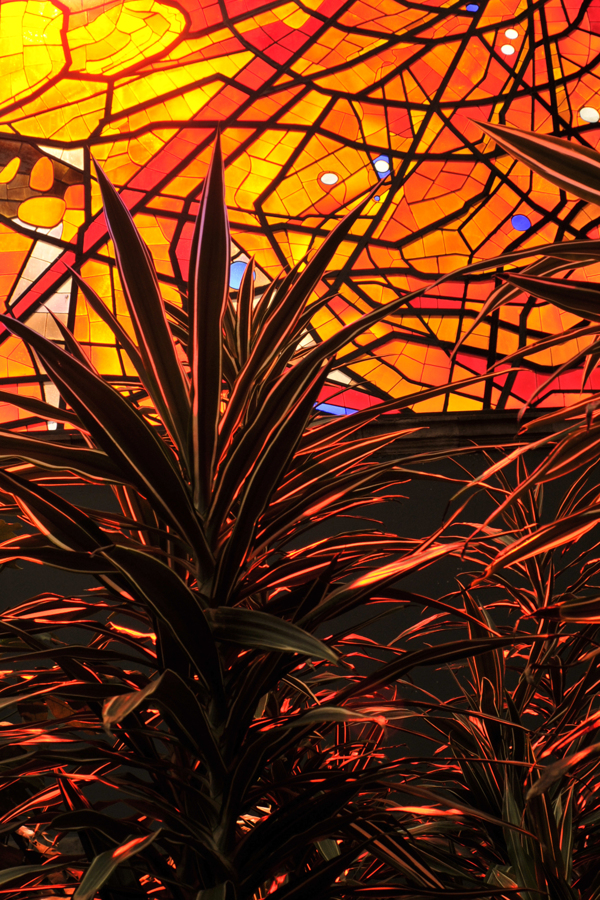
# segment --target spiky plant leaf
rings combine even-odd
[[[600,322],[600,287],[586,282],[569,279],[562,280],[510,274],[504,277],[510,284],[539,298],[552,303],[569,312],[595,322]]]
[[[501,148],[552,183],[582,199],[594,203],[600,202],[600,154],[593,149],[565,139],[543,134],[530,132],[505,125],[478,123],[483,131],[492,137]]]
[[[176,442],[184,460],[187,438],[188,386],[171,335],[151,254],[141,238],[129,211],[100,166],[96,163],[96,172],[101,191],[108,230],[113,242],[120,278],[136,337],[138,350],[143,363],[148,390],[172,437]]]
[[[132,362],[138,377],[127,386],[100,375],[71,333],[62,327],[63,350],[10,316],[3,321],[38,357],[68,406],[63,418],[86,442],[82,447],[0,432],[0,495],[8,512],[21,514],[39,533],[2,542],[0,561],[25,559],[95,575],[98,583],[74,599],[47,592],[0,615],[0,701],[11,714],[0,726],[0,807],[1,827],[44,855],[43,835],[65,860],[60,841],[77,837],[77,864],[66,868],[65,889],[84,896],[98,890],[106,900],[163,896],[168,900],[252,900],[378,896],[507,896],[512,889],[485,880],[493,866],[509,869],[506,833],[534,843],[552,837],[552,854],[540,857],[538,885],[563,876],[545,805],[519,825],[503,818],[500,772],[530,768],[535,736],[521,718],[541,708],[547,666],[569,667],[585,650],[572,641],[560,646],[551,629],[528,633],[522,606],[509,627],[490,624],[470,588],[432,599],[392,587],[397,579],[464,549],[464,534],[446,530],[429,539],[405,538],[362,522],[334,537],[315,539],[308,529],[392,496],[400,479],[429,477],[424,467],[437,453],[408,454],[402,450],[414,422],[371,439],[360,431],[378,415],[444,394],[447,385],[382,403],[334,422],[314,409],[330,369],[342,363],[346,347],[423,291],[401,294],[321,343],[309,344],[311,320],[331,299],[322,283],[325,268],[364,216],[368,198],[360,199],[308,259],[256,292],[251,261],[238,292],[228,292],[229,242],[222,162],[218,142],[202,195],[183,309],[163,301],[152,261],[118,193],[99,172],[117,265],[134,328],[134,338],[78,275],[75,282]],[[371,602],[384,603],[401,617],[410,602],[421,608],[418,624],[400,624],[386,644],[359,635],[341,614],[362,607],[368,621]],[[110,484],[120,512],[81,508],[56,492],[63,484]],[[420,666],[452,667],[465,692],[444,701],[417,691]],[[569,724],[559,736],[570,753],[586,732],[576,732],[571,711],[585,709],[554,674],[552,714]],[[469,564],[484,572],[501,538],[489,527],[466,550]],[[439,736],[436,758],[405,759],[404,734]],[[500,513],[529,535],[519,503],[529,503],[530,482]],[[599,252],[576,241],[545,274]],[[113,866],[122,846],[143,849],[126,866]],[[507,688],[506,672],[524,656],[516,688]],[[547,475],[572,469],[570,458],[554,457]],[[507,464],[480,482],[483,490],[506,475]],[[543,597],[544,573],[526,559]],[[466,274],[495,267],[489,260],[464,269]],[[465,390],[494,372],[452,386]],[[462,629],[454,641],[445,633],[451,624]],[[517,252],[502,259],[510,265],[525,258]],[[47,415],[45,405],[29,407],[31,414]],[[592,673],[580,694],[594,690]],[[429,803],[416,808],[405,796]]]
[[[222,385],[222,331],[228,296],[229,263],[230,245],[227,208],[225,202],[224,171],[220,140],[217,139],[203,191],[193,239],[190,269],[190,323],[188,355],[192,373],[191,447],[193,466],[194,500],[196,508],[204,515],[212,490],[212,481],[215,462],[217,433],[219,423]]]
[[[134,837],[120,845],[116,849],[107,851],[96,856],[87,870],[81,883],[73,895],[74,900],[91,900],[110,877],[117,867],[144,850],[149,846],[159,837],[161,831],[157,831],[145,837]]]

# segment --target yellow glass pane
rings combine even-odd
[[[18,156],[15,156],[4,166],[0,172],[0,184],[7,184],[13,179],[18,172],[21,160]]]
[[[52,197],[33,197],[20,204],[19,209],[19,218],[24,222],[37,227],[52,228],[60,222],[64,213],[66,205],[63,199]]]

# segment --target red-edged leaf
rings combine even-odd
[[[259,334],[255,338],[250,355],[237,380],[221,422],[219,441],[219,453],[223,455],[243,416],[260,372],[265,377],[271,365],[288,345],[291,337],[296,334],[298,322],[313,290],[318,284],[341,242],[345,239],[367,203],[368,198],[360,203],[339,222],[304,268],[300,275],[297,274],[298,265],[277,288],[277,303],[272,303],[266,312]]]
[[[384,685],[392,683],[417,666],[443,664],[494,650],[519,644],[533,643],[548,639],[543,635],[512,635],[508,637],[480,639],[459,640],[405,653],[402,657],[382,666],[358,684],[342,689],[334,698],[336,703],[340,703],[356,693],[373,690]]]
[[[54,406],[50,404],[34,398],[16,393],[12,393],[4,391],[0,391],[0,402],[5,402],[30,413],[35,416],[53,421],[70,424],[80,429],[82,425],[75,413]]]
[[[39,865],[29,865],[0,869],[0,886],[7,884],[17,879],[48,873],[53,873],[65,868],[65,861],[58,863],[50,863]],[[51,885],[47,885],[47,890],[50,886]]]
[[[402,398],[396,398],[385,401],[367,409],[346,416],[336,417],[327,417],[325,421],[319,420],[305,431],[299,446],[299,452],[306,454],[332,446],[357,430],[366,426],[377,420],[382,413],[405,409],[412,406],[415,402],[439,396],[447,392],[449,386],[444,385],[424,391],[409,395]],[[491,378],[498,377],[494,372],[483,376],[478,376],[453,383],[453,388],[461,389]]]
[[[143,241],[125,204],[98,164],[96,170],[101,190],[107,226],[114,245],[116,261],[125,298],[134,329],[140,355],[146,368],[146,382],[151,389],[149,393],[170,435],[184,457],[187,452],[187,426],[189,414],[188,383],[177,354],[167,319],[151,254]]]
[[[248,425],[243,431],[235,447],[230,446],[230,451],[218,474],[218,478],[209,512],[208,526],[209,533],[217,534],[225,518],[228,514],[233,501],[243,487],[245,481],[252,475],[255,468],[254,461],[261,458],[266,449],[272,445],[279,431],[285,427],[294,410],[305,394],[310,380],[302,378],[302,373],[298,371],[298,377],[291,379],[280,379]]]
[[[153,694],[159,686],[164,675],[164,673],[147,683],[146,687],[136,691],[109,697],[103,704],[102,713],[103,726],[106,732],[110,733],[114,725],[118,725],[129,715],[137,709],[147,698]]]
[[[548,617],[550,617],[558,611],[560,618],[566,621],[595,624],[600,622],[600,597],[594,596],[595,597],[582,598],[578,597],[565,601],[557,606],[543,608],[548,610]],[[545,612],[540,610],[539,613]]]
[[[484,574],[473,583],[478,585],[500,569],[513,564],[522,562],[533,557],[550,551],[577,539],[590,530],[600,521],[600,506],[594,506],[573,515],[557,520],[539,528],[531,534],[516,540],[498,554],[494,560],[486,569]]]
[[[90,357],[85,353],[82,347],[76,340],[74,336],[58,318],[50,310],[49,313],[52,318],[57,329],[60,333],[67,351],[84,366],[97,374],[99,374],[96,368],[91,361]]]
[[[80,884],[73,895],[73,900],[93,900],[99,890],[119,865],[141,852],[153,843],[161,833],[160,829],[145,837],[133,837],[121,844],[113,850],[109,850],[96,856],[87,870]]]
[[[577,431],[570,435],[563,435],[562,439],[529,475],[521,479],[515,488],[509,492],[503,501],[497,505],[482,525],[478,527],[471,537],[472,540],[480,531],[484,531],[491,522],[514,504],[531,488],[559,478],[571,473],[597,458],[600,445],[600,427],[595,426],[586,431]],[[466,490],[481,482],[487,482],[492,475],[505,468],[512,462],[531,450],[546,446],[549,441],[556,440],[558,435],[554,434],[541,439],[537,442],[518,447],[469,483],[454,495],[454,500]]]
[[[347,590],[353,590],[365,587],[380,586],[393,579],[401,577],[407,573],[430,563],[439,558],[455,552],[463,547],[463,542],[456,541],[446,544],[433,544],[424,550],[416,552],[371,571],[362,576],[352,583]]]
[[[600,743],[595,743],[547,766],[542,770],[538,779],[534,781],[528,790],[525,797],[527,803],[533,798],[540,795],[559,779],[566,775],[573,766],[593,755],[600,753]]]
[[[16,474],[0,470],[0,487],[13,494],[22,510],[43,535],[47,536],[60,549],[88,552],[93,552],[106,545],[112,545],[112,540],[96,526],[94,522],[80,510],[58,495],[38,485],[31,484],[22,479]]]
[[[390,474],[393,469],[393,461],[374,465],[365,465],[354,471],[350,468],[349,474],[332,479],[324,477],[312,488],[300,494],[289,502],[273,504],[266,512],[258,538],[261,543],[261,550],[278,538],[282,537],[292,525],[301,521],[308,521],[317,514],[324,515],[333,513],[337,505],[346,498],[354,498],[357,491],[381,483],[382,479],[394,478]],[[352,504],[352,499],[347,500]]]
[[[452,352],[452,357],[454,357],[463,344],[484,319],[516,297],[522,289],[514,285],[511,279],[512,273],[508,273],[505,278],[508,283],[504,283],[494,291],[483,305],[480,311],[460,338]],[[519,277],[531,277],[543,274],[554,274],[573,267],[574,262],[571,258],[568,262],[558,263],[555,257],[544,257],[524,269],[521,273],[517,273]],[[594,262],[594,255],[577,263],[581,265]]]
[[[61,550],[54,547],[35,546],[29,543],[29,535],[8,546],[4,543],[0,547],[0,563],[4,564],[17,560],[28,561],[43,565],[48,565],[66,571],[91,574],[108,574],[114,571],[113,567],[108,561],[89,554],[76,552],[72,550]],[[30,537],[42,540],[40,535],[34,535]]]
[[[114,465],[106,454],[97,450],[74,447],[31,437],[27,435],[6,431],[0,429],[0,458],[8,458],[17,457],[48,469],[67,470],[80,474],[89,480],[115,483],[125,482],[121,471]]]
[[[326,659],[335,663],[340,657],[325,644],[298,626],[280,619],[268,613],[239,607],[231,608],[223,607],[207,610],[206,615],[210,623],[215,640],[228,641],[251,648],[299,653],[317,659]]]
[[[203,564],[210,572],[212,565],[212,557],[200,523],[193,509],[189,495],[177,469],[177,462],[167,447],[123,397],[108,384],[59,347],[23,324],[6,316],[0,318],[9,330],[16,334],[35,349],[64,398],[76,412],[96,442],[123,472],[125,477],[145,495],[153,499],[165,517],[181,535],[185,536]]]
[[[520,290],[524,291],[553,304],[566,311],[595,322],[600,322],[600,287],[586,281],[569,280],[558,280],[511,273],[504,276],[505,280]]]
[[[325,365],[320,372],[307,384],[303,394],[293,408],[289,410],[285,421],[280,423],[246,482],[240,501],[235,522],[231,534],[224,547],[219,561],[213,594],[221,605],[226,602],[232,586],[239,575],[256,529],[259,518],[267,506],[286,469],[308,420],[327,373]]]
[[[120,724],[124,718],[137,709],[151,696],[153,705],[158,704],[165,720],[174,732],[195,756],[203,758],[220,778],[225,777],[225,767],[213,733],[203,708],[184,680],[177,673],[167,670],[141,690],[112,697],[106,700],[103,707],[103,723],[105,731],[110,732],[115,724]]]
[[[588,380],[596,369],[600,360],[600,345],[596,342],[595,342],[598,346],[598,350],[594,347],[588,348],[582,375],[582,383],[581,390],[584,391]],[[590,352],[592,350],[595,352]]]
[[[113,546],[107,553],[106,557],[127,581],[131,591],[142,602],[148,605],[159,618],[177,645],[182,649],[198,672],[202,674],[220,697],[222,693],[222,685],[220,663],[211,631],[203,611],[207,603],[199,593],[192,591],[173,569],[151,556],[147,552],[121,546]]]
[[[456,798],[449,799],[425,787],[418,785],[404,782],[402,785],[402,790],[407,793],[430,801],[450,810],[454,810],[477,819],[501,826],[510,830],[535,839],[535,835],[521,827],[504,819],[491,815],[484,810],[479,810],[457,801]]]
[[[225,199],[224,168],[219,134],[217,135],[212,158],[205,182],[192,245],[189,284],[190,343],[188,353],[192,374],[192,405],[191,434],[194,495],[194,505],[203,515],[210,500],[221,401],[222,381],[222,339],[223,319],[228,299],[230,242],[227,209]]]
[[[509,126],[486,123],[478,123],[484,132],[493,138],[501,148],[558,187],[588,202],[600,203],[600,153],[576,142],[557,137],[526,131]]]
[[[254,290],[255,262],[253,256],[249,261],[244,272],[239,289],[236,322],[236,342],[238,359],[240,366],[244,365],[250,352],[252,336],[252,324],[255,294]]]
[[[92,809],[77,809],[58,814],[51,822],[51,828],[61,832],[76,830],[95,829],[113,840],[126,841],[130,837],[133,826],[131,822],[126,825],[117,819]]]

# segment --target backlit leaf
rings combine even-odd
[[[227,209],[225,202],[224,172],[220,138],[217,134],[209,170],[205,180],[192,245],[189,280],[189,311],[190,321],[188,354],[192,376],[191,445],[195,506],[203,515],[210,499],[222,391],[222,328],[228,294],[230,243]]]
[[[549,135],[531,132],[515,128],[511,126],[478,122],[485,133],[492,137],[501,148],[558,187],[588,202],[600,203],[600,155],[597,151],[576,142]]]
[[[97,892],[105,883],[119,865],[141,852],[153,843],[160,834],[160,829],[145,837],[134,837],[123,843],[113,850],[109,850],[96,856],[87,870],[80,884],[73,895],[73,900],[93,900]]]
[[[186,451],[187,427],[189,412],[189,400],[186,379],[173,342],[153,260],[135,225],[130,212],[100,166],[96,163],[96,172],[101,190],[107,226],[114,245],[116,261],[125,298],[135,333],[139,352],[146,369],[146,382],[151,389],[150,394],[167,429],[184,456]]]
[[[210,567],[212,560],[201,525],[194,512],[189,495],[181,478],[173,453],[117,391],[59,347],[19,322],[3,315],[0,320],[12,331],[34,348],[66,400],[76,411],[101,448],[122,470],[125,475],[160,507],[163,514],[188,538],[205,565]]]
[[[527,802],[540,795],[559,779],[568,773],[572,767],[593,755],[600,753],[600,743],[595,743],[546,766],[528,790],[525,797]]]
[[[600,288],[591,282],[568,279],[562,280],[535,277],[519,274],[510,274],[503,277],[517,288],[556,305],[568,312],[596,322],[600,322]]]
[[[215,640],[224,640],[259,649],[298,653],[317,659],[325,659],[335,663],[339,659],[338,655],[321,641],[297,626],[264,612],[239,608],[221,607],[207,610],[206,615],[211,627]]]
[[[572,515],[564,517],[540,527],[534,532],[514,541],[498,554],[490,565],[486,569],[479,581],[486,579],[503,567],[523,562],[533,557],[563,546],[568,542],[576,540],[591,530],[600,520],[600,507],[595,506]]]
[[[110,732],[115,724],[120,724],[125,717],[134,711],[150,696],[154,693],[159,686],[164,675],[164,673],[159,676],[148,683],[146,687],[138,691],[111,697],[104,702],[102,712],[103,725],[106,731]]]

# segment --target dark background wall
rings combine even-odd
[[[406,538],[426,537],[440,526],[451,504],[451,498],[466,477],[480,473],[492,458],[498,458],[498,450],[494,450],[494,441],[514,447],[515,416],[505,416],[504,421],[488,418],[488,426],[481,419],[474,421],[454,416],[449,423],[436,419],[428,433],[405,440],[390,452],[400,451],[411,458],[410,467],[438,477],[401,480],[390,499],[381,505],[365,507],[364,512],[369,519],[378,518],[382,524],[371,523],[372,527]],[[47,590],[74,596],[96,583],[90,577],[61,571],[23,561],[18,568],[7,568],[0,573],[0,608],[5,609]],[[327,624],[320,632],[321,636],[335,635],[340,626],[352,623],[358,632],[384,644],[403,631],[435,613],[435,608],[413,604],[390,611],[390,605],[372,604],[366,609],[359,609]],[[473,565],[456,558],[449,557],[401,579],[397,586],[426,597],[441,598],[457,590],[456,575],[473,569]],[[446,668],[420,667],[413,677],[417,686],[444,700],[457,695],[457,687]],[[116,501],[110,489],[95,486],[56,489],[66,498],[80,506],[118,511]],[[316,538],[348,530],[357,525],[356,520],[340,519],[318,525],[312,536]],[[471,521],[482,521],[492,507],[484,494],[478,494],[468,507],[467,518]],[[466,636],[466,631],[457,619],[456,630],[448,626],[438,633],[427,637],[425,642],[432,644]],[[565,487],[565,483],[552,485],[546,492],[546,516],[552,516]],[[408,736],[407,743],[412,753],[426,753],[429,749],[422,740]],[[457,446],[467,446],[475,439],[491,449],[482,452],[474,447],[471,452],[457,454]],[[547,450],[528,454],[531,467],[540,461]],[[418,457],[434,450],[439,458],[426,464]],[[384,614],[365,629],[360,626],[366,617]],[[401,426],[426,423],[416,415],[408,422],[403,416]],[[359,665],[369,666],[368,662],[358,661]],[[497,623],[502,624],[500,610]],[[414,698],[421,696],[416,688]]]

